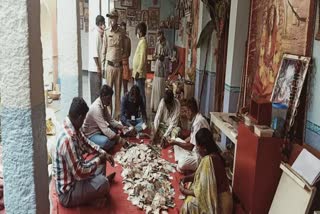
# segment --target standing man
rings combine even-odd
[[[152,85],[151,102],[151,110],[154,111],[158,108],[160,101],[164,95],[165,91],[165,84],[169,71],[169,59],[171,55],[171,51],[170,48],[169,43],[166,39],[163,30],[159,30],[158,33],[158,40],[156,44],[154,56],[154,59],[156,59],[156,64],[155,73]]]
[[[115,95],[115,107],[114,111],[112,111],[112,103],[110,106],[110,113],[113,112],[113,117],[117,119],[119,118],[120,112],[121,87],[122,79],[122,73],[123,69],[122,65],[122,61],[124,54],[124,33],[118,24],[118,19],[119,15],[117,10],[112,10],[111,13],[106,15],[110,19],[110,23],[111,27],[105,31],[103,40],[102,57],[102,65],[106,75],[105,74],[107,85],[114,87]]]
[[[90,87],[91,103],[93,103],[99,96],[100,89],[102,85],[102,71],[103,69],[101,63],[101,53],[102,49],[104,32],[105,28],[105,19],[103,16],[99,15],[96,18],[96,25],[97,27],[95,31],[96,32],[95,36],[96,40],[95,45],[95,49],[93,52],[93,57],[96,67],[96,71],[89,71]]]
[[[123,65],[123,76],[122,74],[123,81],[124,93],[125,95],[128,91],[128,83],[131,77],[131,74],[129,66],[129,58],[131,54],[131,41],[126,32],[126,23],[124,22],[123,21],[120,25],[120,26],[125,33],[124,40],[124,57],[122,61]]]
[[[146,39],[145,37],[147,32],[147,28],[146,23],[142,22],[137,25],[136,30],[136,34],[139,40],[135,54],[133,60],[133,72],[132,76],[135,80],[135,84],[139,87],[140,92],[143,99],[144,104],[146,104],[145,87],[146,72],[147,56],[147,48],[148,48]]]

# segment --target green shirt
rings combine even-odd
[[[133,60],[133,68],[132,77],[134,77],[135,79],[136,73],[139,73],[139,78],[146,78],[146,73],[147,55],[147,43],[145,37],[141,37],[137,46]]]

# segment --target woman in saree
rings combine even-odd
[[[186,196],[186,198],[180,212],[182,214],[232,214],[233,204],[232,195],[230,191],[228,180],[226,174],[223,160],[219,152],[218,146],[214,142],[212,133],[207,128],[201,128],[196,135],[196,148],[201,158],[201,161],[195,173],[185,177],[180,182],[180,192]],[[192,182],[190,188],[185,187],[187,182]]]

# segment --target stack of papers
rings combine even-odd
[[[294,170],[301,176],[312,186],[319,181],[320,177],[320,160],[305,149],[303,149],[296,160],[292,166],[293,171]]]

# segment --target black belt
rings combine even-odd
[[[122,62],[117,62],[107,61],[107,64],[113,67],[122,67]]]

